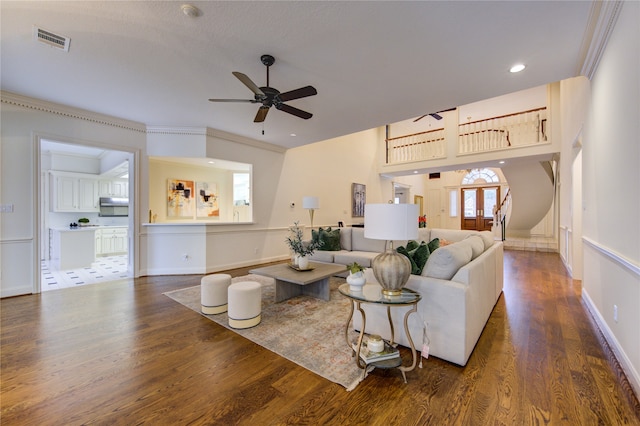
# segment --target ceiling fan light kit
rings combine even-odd
[[[276,109],[304,119],[308,119],[314,116],[310,113],[291,106],[284,103],[285,102],[315,95],[318,93],[313,86],[308,86],[282,93],[276,89],[269,86],[269,69],[275,62],[275,58],[271,55],[264,54],[260,58],[263,65],[267,66],[266,73],[266,86],[259,87],[247,76],[240,72],[235,71],[231,73],[254,93],[254,99],[208,99],[212,102],[241,102],[258,103],[262,104],[259,108],[253,122],[260,123],[264,121],[271,106],[275,106]]]

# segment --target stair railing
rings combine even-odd
[[[494,223],[499,223],[501,231],[501,240],[505,242],[506,236],[506,221],[507,213],[511,203],[511,199],[510,188],[509,188],[506,193],[499,207],[497,207],[494,213]]]

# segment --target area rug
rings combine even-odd
[[[163,294],[221,325],[281,356],[335,383],[342,385],[349,391],[355,388],[362,379],[362,370],[357,367],[345,340],[344,331],[350,310],[348,299],[341,295],[337,289],[345,280],[341,278],[331,277],[330,282],[330,301],[325,301],[307,296],[298,296],[279,303],[275,303],[275,279],[254,275],[233,278],[232,282],[251,280],[262,284],[262,321],[257,327],[241,330],[229,328],[227,314],[207,315],[200,313],[200,285]],[[357,333],[350,329],[349,336],[350,341],[357,340]]]

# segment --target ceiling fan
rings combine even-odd
[[[455,110],[457,108],[451,108],[444,110],[433,113],[426,114],[419,117],[412,121],[415,122],[416,122],[422,119],[427,116],[430,116],[436,119],[437,120],[441,120],[443,117],[439,114],[441,113]]]
[[[235,71],[231,73],[237,78],[254,93],[254,99],[208,99],[212,102],[241,102],[258,103],[262,104],[259,108],[254,120],[257,123],[264,121],[271,106],[275,106],[277,109],[304,119],[308,119],[312,117],[311,113],[299,109],[283,103],[285,102],[318,94],[316,90],[313,86],[307,86],[287,92],[281,93],[276,89],[269,86],[269,67],[274,64],[275,58],[270,55],[261,55],[261,62],[267,67],[266,74],[266,86],[260,88],[245,74]]]

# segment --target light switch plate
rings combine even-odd
[[[13,213],[14,209],[14,205],[12,204],[0,204],[0,213]]]

